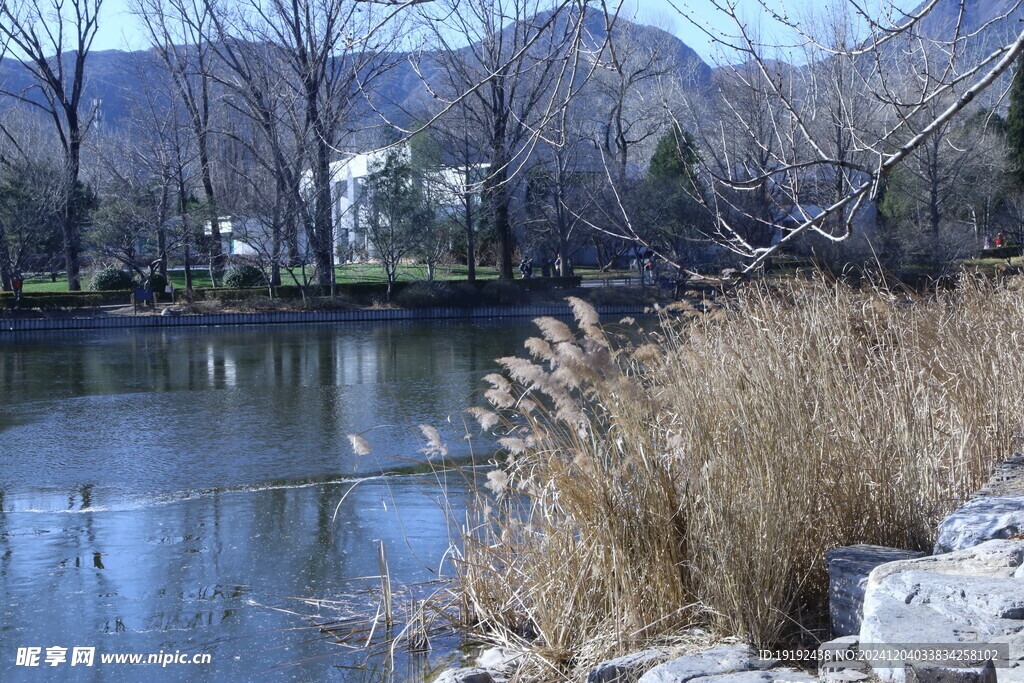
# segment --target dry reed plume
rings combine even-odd
[[[805,638],[820,625],[826,582],[823,559],[828,549],[858,542],[927,549],[937,520],[980,484],[994,462],[1019,444],[1024,406],[1024,367],[1016,361],[1021,348],[1024,296],[1000,286],[966,280],[957,290],[914,301],[880,288],[858,290],[842,285],[796,282],[775,289],[754,285],[742,289],[724,312],[665,322],[663,330],[638,343],[627,343],[598,326],[594,312],[583,301],[573,301],[580,333],[552,318],[537,320],[544,337],[526,343],[532,358],[501,358],[505,373],[488,376],[490,401],[497,411],[472,410],[480,424],[502,430],[507,459],[489,476],[468,521],[458,562],[459,588],[468,620],[489,640],[516,643],[536,653],[530,679],[580,679],[594,662],[643,647],[694,626],[768,645]]]

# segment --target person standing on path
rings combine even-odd
[[[24,282],[22,274],[18,271],[13,277],[11,281],[14,295],[14,310],[20,310],[23,287]]]

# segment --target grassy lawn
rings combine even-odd
[[[987,274],[991,274],[995,273],[998,267],[1007,265],[1016,266],[1024,266],[1024,257],[1016,257],[1009,259],[1001,258],[997,259],[993,258],[978,258],[965,260],[964,265],[969,268],[976,268],[982,272]]]
[[[369,263],[342,264],[335,267],[335,275],[337,283],[385,282],[383,270],[378,264]],[[62,274],[53,283],[48,275],[39,275],[26,278],[24,287],[25,293],[38,292],[67,292],[67,277]],[[466,280],[469,271],[465,265],[439,265],[435,270],[435,280]],[[575,273],[585,279],[616,278],[635,275],[632,270],[612,270],[602,272],[595,268],[577,267]],[[399,268],[398,279],[404,281],[427,280],[426,267],[421,265],[404,265]],[[202,268],[192,268],[193,287],[212,287],[208,269]],[[493,266],[477,266],[476,271],[477,279],[497,279],[499,270]],[[168,275],[176,289],[185,289],[184,270],[171,270]],[[282,279],[285,284],[292,284],[292,278],[286,271],[282,271]],[[87,290],[91,272],[82,276],[83,286]],[[535,277],[540,274],[539,268],[534,268]],[[302,276],[296,271],[297,277]],[[519,277],[518,271],[514,274]]]
[[[25,293],[40,292],[67,292],[67,280],[66,275],[62,274],[57,277],[56,282],[51,282],[50,277],[45,275],[26,277],[24,284]],[[192,269],[193,287],[210,287],[211,285],[208,269]],[[177,289],[184,289],[185,285],[184,271],[174,270],[168,272],[170,280]],[[83,289],[88,290],[91,273],[85,273],[81,278]]]
[[[56,282],[51,282],[50,276],[33,276],[25,278],[23,288],[25,292],[63,292],[67,291],[67,278],[62,275],[57,278]]]

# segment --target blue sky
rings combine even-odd
[[[704,33],[692,23],[685,20],[675,8],[689,12],[696,23],[703,23],[712,30],[722,31],[729,29],[729,24],[712,11],[707,0],[625,0],[622,16],[670,31],[692,48],[706,61],[711,62],[720,56],[720,51]],[[142,49],[146,47],[144,38],[139,32],[134,19],[127,10],[127,0],[104,0],[101,24],[94,49]],[[784,7],[792,16],[801,16],[827,4],[825,0],[768,0],[773,7]],[[736,0],[745,21],[756,22],[763,13],[754,0]],[[911,9],[919,4],[921,0],[894,0],[897,7],[904,10]],[[877,6],[886,0],[868,0],[868,4]],[[770,36],[773,29],[765,23],[764,33]]]

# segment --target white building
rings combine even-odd
[[[354,154],[330,165],[331,186],[335,232],[335,263],[371,257],[372,248],[368,242],[365,227],[364,205],[367,198],[364,187],[368,177],[385,163],[387,151],[377,151],[368,153]],[[436,204],[434,208],[440,214],[454,214],[459,211],[465,196],[478,194],[480,189],[473,184],[474,176],[481,174],[487,166],[477,165],[469,168],[443,167],[428,174],[426,180],[430,197]],[[408,158],[410,152],[408,146],[401,148],[401,154]]]
[[[273,228],[269,220],[258,217],[234,216],[223,216],[218,219],[218,228],[220,233],[223,253],[251,259],[268,258],[273,252]],[[304,233],[300,230],[297,238],[299,254],[305,254],[307,241]],[[278,246],[281,255],[287,251],[283,236],[279,236],[281,242]],[[204,225],[204,235],[209,236],[213,233],[209,220]]]

